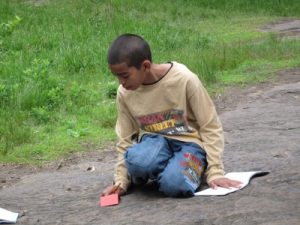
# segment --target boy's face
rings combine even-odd
[[[117,77],[119,82],[125,89],[130,90],[135,90],[141,85],[142,85],[145,79],[146,75],[147,68],[142,64],[141,68],[139,69],[133,66],[132,67],[128,67],[126,63],[119,63],[121,64],[109,65],[110,71]]]

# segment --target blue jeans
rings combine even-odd
[[[201,147],[194,143],[184,142],[173,139],[170,139],[160,135],[154,134],[147,134],[142,137],[140,142],[129,148],[125,155],[125,162],[130,176],[131,176],[133,184],[139,184],[146,183],[148,179],[154,180],[158,183],[160,191],[167,195],[172,197],[185,196],[193,196],[195,192],[201,183],[201,177],[207,165],[206,158],[206,154]]]

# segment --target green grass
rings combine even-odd
[[[300,66],[300,42],[296,40],[282,41],[277,39],[274,34],[260,33],[257,28],[263,24],[285,17],[300,17],[300,2],[296,0],[285,1],[281,0],[225,0],[178,0],[154,1],[90,0],[0,0],[0,161],[5,162],[31,163],[40,164],[76,151],[86,151],[85,143],[91,143],[95,146],[99,146],[108,141],[115,140],[114,127],[116,112],[114,100],[117,84],[107,67],[106,52],[112,40],[118,35],[124,33],[136,33],[145,37],[151,45],[155,62],[164,62],[172,60],[184,63],[200,77],[212,94],[229,85],[245,85],[270,79],[270,75],[281,69]]]

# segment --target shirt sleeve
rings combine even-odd
[[[126,191],[130,183],[130,181],[125,163],[124,154],[127,150],[134,142],[133,138],[137,135],[138,131],[137,125],[134,119],[131,115],[124,101],[119,92],[118,91],[117,100],[117,104],[118,114],[116,126],[116,132],[118,140],[116,148],[118,156],[118,160],[115,168],[114,179],[115,184],[118,185]]]
[[[193,81],[189,82],[187,89],[188,94],[187,95],[189,104],[192,111],[199,127],[198,128],[198,132],[205,151],[207,155],[207,163],[208,163],[206,171],[207,178],[207,182],[210,183],[213,179],[224,177],[224,167],[222,161],[222,157],[224,146],[224,140],[223,129],[219,118],[216,111],[214,104],[211,99],[206,90],[203,86],[200,80],[196,77]]]

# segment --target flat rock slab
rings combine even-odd
[[[300,70],[292,70],[293,83],[284,82],[262,88],[254,88],[253,91],[247,92],[233,109],[226,109],[220,116],[224,126],[226,145],[224,160],[227,172],[260,170],[272,172],[266,176],[254,178],[249,185],[244,189],[226,196],[219,197],[211,196],[207,197],[179,198],[168,198],[159,193],[155,188],[150,186],[143,189],[134,188],[128,195],[122,197],[120,205],[106,208],[99,207],[99,194],[104,187],[111,182],[115,160],[115,154],[112,150],[97,153],[97,155],[77,163],[20,176],[18,181],[6,186],[2,186],[0,193],[1,207],[16,212],[20,213],[18,224],[32,225],[37,224],[61,225],[92,224],[191,224],[253,225],[257,224],[270,225],[300,225],[300,219],[300,165]]]

